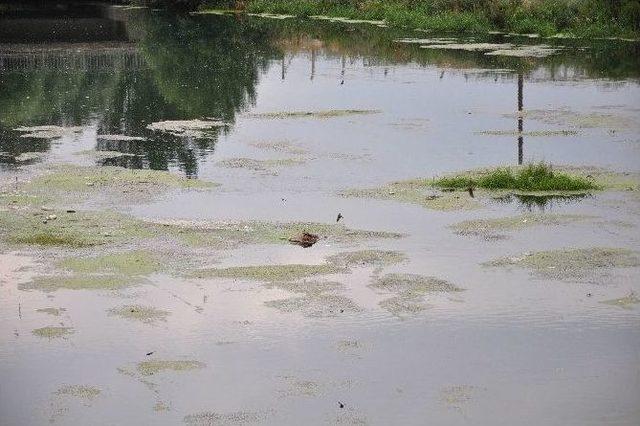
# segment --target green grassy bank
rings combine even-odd
[[[569,34],[580,37],[636,37],[640,32],[640,0],[432,0],[207,0],[200,9],[224,7],[243,9],[249,12],[258,13],[290,14],[302,17],[320,15],[371,20],[383,20],[389,25],[423,29],[432,31],[481,32],[494,30],[518,33],[537,33],[544,36],[559,34]]]

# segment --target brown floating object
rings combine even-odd
[[[299,245],[305,248],[311,247],[313,245],[317,242],[319,238],[318,235],[313,234],[305,232],[304,232],[294,237],[287,239],[290,243]]]

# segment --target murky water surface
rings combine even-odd
[[[602,168],[636,180],[640,169],[640,43],[626,41],[549,39],[494,35],[453,38],[363,24],[219,15],[172,17],[144,9],[86,7],[81,10],[4,12],[0,17],[0,180],[2,187],[0,258],[0,416],[2,425],[71,424],[332,424],[637,425],[640,421],[640,269],[636,251],[640,246],[639,191],[625,188],[559,197],[535,197],[512,194],[481,198],[477,209],[441,210],[395,200],[393,190],[383,189],[383,198],[353,198],[340,195],[354,189],[383,187],[390,182],[472,169],[544,161],[559,166]],[[183,182],[157,191],[152,174],[84,195],[105,183],[93,174],[104,166],[170,171],[173,175],[220,184],[195,191]],[[56,241],[19,239],[33,227],[61,227],[76,214],[103,214],[72,232],[101,245],[56,246]],[[54,200],[32,182],[62,164],[79,166],[80,187],[64,179]],[[293,230],[272,227],[291,222],[323,223],[320,242],[307,249],[286,242]],[[550,250],[560,264],[571,249],[586,249],[588,260],[567,259],[567,266],[516,267],[527,254]],[[205,239],[193,229],[231,223],[233,241]],[[322,269],[287,272],[223,268],[286,264],[325,265]],[[527,57],[487,54],[506,47],[535,52]],[[119,221],[105,214],[126,214],[132,224],[118,240]],[[500,225],[465,225],[459,222],[511,217]],[[512,267],[489,266],[486,262],[507,257]],[[43,281],[43,277],[81,277],[75,281]],[[469,48],[470,43],[501,44],[491,49]],[[382,232],[357,236],[345,228]],[[617,249],[599,261],[600,247]],[[31,202],[15,201],[32,193],[42,197]],[[149,221],[165,222],[145,234]],[[91,281],[112,273],[117,281]],[[454,42],[462,48],[432,48]]]

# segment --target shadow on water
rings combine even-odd
[[[640,78],[639,43],[594,43],[585,50],[567,48],[560,54],[544,58],[489,57],[480,52],[425,49],[416,44],[399,44],[393,40],[415,34],[401,29],[383,29],[365,25],[345,26],[341,24],[303,20],[250,19],[243,16],[172,16],[141,10],[126,12],[120,9],[84,5],[78,9],[31,11],[0,14],[0,121],[0,168],[19,164],[15,158],[24,152],[48,152],[51,148],[50,140],[23,138],[12,130],[19,126],[53,125],[93,127],[98,134],[114,134],[146,137],[145,141],[96,141],[96,150],[121,152],[132,155],[98,160],[100,164],[137,168],[167,169],[173,165],[191,177],[198,176],[198,161],[213,151],[220,133],[230,130],[236,116],[255,104],[258,79],[271,66],[281,66],[282,79],[286,77],[287,59],[299,53],[309,53],[311,81],[316,75],[316,62],[319,54],[341,60],[340,78],[344,83],[347,69],[355,59],[362,59],[369,65],[413,64],[442,67],[442,72],[474,70],[469,78],[517,80],[517,109],[522,112],[524,80],[553,80],[591,78],[605,78],[613,81]],[[231,126],[211,131],[205,139],[150,132],[146,126],[156,121],[198,119],[211,118],[227,121]],[[521,133],[517,139],[517,162],[523,163],[524,140]],[[475,36],[476,41],[506,42],[497,35]],[[53,40],[41,28],[66,28]],[[544,43],[561,43],[565,46],[587,42],[574,40],[549,41]],[[518,115],[517,130],[523,132],[523,118]],[[100,31],[86,31],[104,20]],[[19,24],[23,31],[8,31]]]

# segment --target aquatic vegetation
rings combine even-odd
[[[498,259],[484,263],[483,266],[499,267],[514,266],[528,269],[540,277],[560,280],[597,283],[609,272],[616,268],[628,268],[640,266],[640,257],[637,252],[627,249],[594,247],[592,248],[573,248],[544,251],[529,253],[519,256]]]
[[[188,360],[153,360],[149,361],[145,361],[138,363],[136,367],[139,374],[143,376],[150,376],[167,371],[180,372],[201,369],[205,368],[206,364],[198,361]]]
[[[457,385],[453,386],[448,386],[442,389],[440,396],[440,400],[445,404],[456,410],[461,410],[464,405],[471,401],[473,393],[477,390],[474,386],[464,385]]]
[[[43,125],[45,126],[19,127],[12,130],[25,133],[20,136],[24,138],[53,139],[57,139],[66,136],[71,136],[82,131],[84,127],[63,127],[52,125]]]
[[[594,129],[598,128],[607,129],[611,131],[620,131],[632,128],[636,129],[640,128],[640,122],[627,116],[616,114],[605,114],[597,112],[582,113],[573,111],[569,109],[564,108],[560,109],[538,110],[528,110],[520,111],[514,114],[506,114],[505,117],[521,117],[542,122],[548,124],[566,126],[581,129]]]
[[[108,273],[126,276],[141,276],[148,275],[163,269],[163,264],[155,258],[153,254],[147,251],[141,250],[130,250],[120,253],[104,254],[93,257],[75,257],[65,259],[58,263],[59,267],[78,273],[87,274],[104,273]]]
[[[87,157],[91,157],[98,160],[102,160],[111,158],[126,157],[134,157],[137,155],[135,154],[117,151],[99,150],[86,150],[75,153],[77,155],[82,155]]]
[[[368,110],[349,109],[345,110],[336,110],[314,111],[291,111],[273,112],[249,114],[249,117],[265,119],[280,119],[303,118],[315,118],[320,119],[341,117],[355,115],[365,115],[382,113],[380,110]]]
[[[263,420],[265,416],[259,413],[242,411],[238,411],[236,412],[226,413],[204,412],[185,416],[183,420],[186,425],[191,426],[206,426],[229,425],[236,425],[257,423]]]
[[[463,210],[467,210],[479,208],[481,204],[478,200],[469,196],[451,192],[437,192],[432,190],[432,181],[428,179],[414,179],[395,182],[377,188],[361,189],[352,189],[340,192],[340,195],[346,197],[369,198],[387,200],[420,205],[425,208],[442,211]]]
[[[46,327],[35,329],[32,332],[35,336],[52,339],[55,338],[61,338],[73,333],[73,328],[67,327],[63,327],[56,326],[52,327]]]
[[[526,131],[520,132],[516,130],[491,130],[485,131],[477,132],[478,134],[492,136],[516,136],[539,137],[564,136],[573,136],[578,134],[578,131],[572,130],[554,130],[532,131]]]
[[[327,258],[328,262],[340,267],[345,268],[356,266],[386,266],[402,262],[408,258],[401,252],[394,251],[372,250],[361,250],[359,251],[345,252],[334,255]]]
[[[56,395],[65,396],[69,396],[77,398],[85,399],[89,399],[89,400],[97,398],[101,393],[101,389],[97,387],[93,386],[79,385],[64,385],[58,389],[55,393]]]
[[[334,274],[344,272],[344,270],[332,264],[307,265],[303,264],[288,264],[286,265],[275,265],[243,266],[237,267],[204,269],[193,272],[190,276],[194,278],[225,278],[264,281],[269,282],[290,281],[320,275]]]
[[[98,140],[117,141],[146,141],[147,139],[146,137],[117,134],[101,134],[96,136]]]
[[[433,186],[440,188],[458,189],[481,188],[492,190],[501,190],[506,189],[524,191],[581,191],[601,188],[588,179],[577,176],[572,176],[562,172],[555,171],[551,165],[540,163],[538,164],[530,164],[521,168],[500,168],[479,173],[470,173],[440,178],[433,180]]]
[[[320,292],[309,292],[302,296],[297,296],[288,298],[269,301],[264,302],[265,306],[275,308],[283,312],[291,313],[294,312],[299,312],[308,317],[332,317],[342,315],[346,315],[358,312],[361,310],[353,301],[345,296]]]
[[[487,239],[501,239],[507,237],[502,233],[541,225],[548,226],[554,226],[579,222],[591,219],[593,219],[593,216],[577,215],[547,214],[526,214],[521,216],[468,220],[449,226],[457,235],[472,236],[478,236]]]
[[[286,153],[296,155],[304,155],[308,151],[300,147],[296,146],[291,143],[284,141],[280,141],[278,142],[258,142],[249,144],[253,147],[260,149]]]
[[[341,282],[327,281],[321,281],[317,280],[311,281],[306,280],[304,281],[283,281],[266,283],[264,287],[271,288],[275,288],[293,293],[317,293],[331,292],[341,290],[345,287]]]
[[[379,303],[380,307],[397,316],[410,315],[414,315],[426,309],[424,297],[430,293],[445,293],[462,291],[462,289],[447,281],[434,277],[412,274],[402,274],[394,273],[385,275],[381,277],[375,277],[369,287],[386,293],[390,293],[395,295],[383,300]]]
[[[78,238],[72,235],[65,235],[55,234],[52,232],[44,232],[21,236],[17,236],[11,239],[13,243],[44,246],[66,246],[76,248],[87,247],[95,245],[93,242]]]
[[[174,120],[155,122],[147,125],[147,129],[154,131],[167,133],[175,136],[184,137],[190,137],[198,139],[205,139],[210,138],[217,139],[217,134],[214,130],[223,127],[229,126],[229,124],[223,121],[213,120],[201,120],[196,119],[192,120]]]
[[[455,38],[400,38],[393,41],[397,43],[416,44],[426,45],[441,44],[452,44],[459,40]]]
[[[153,189],[180,188],[208,188],[215,185],[211,183],[195,179],[190,179],[164,171],[141,169],[127,169],[116,167],[83,167],[68,165],[62,165],[53,168],[51,173],[46,174],[36,177],[25,188],[35,192],[62,191],[93,192],[98,189],[108,189],[122,193],[133,192],[139,195]]]
[[[305,160],[298,158],[276,159],[260,160],[248,158],[231,158],[229,159],[222,160],[217,163],[220,166],[228,168],[242,168],[257,171],[269,171],[275,169],[303,164]]]
[[[600,302],[601,303],[613,306],[616,306],[625,309],[632,309],[633,305],[640,304],[640,298],[637,297],[633,291],[627,295],[623,297],[617,299],[613,299]]]
[[[437,43],[439,44],[423,45],[419,47],[429,49],[461,50],[468,51],[491,51],[501,49],[510,49],[514,47],[512,44],[506,43],[458,43]]]
[[[61,275],[57,276],[43,276],[35,277],[31,282],[21,283],[17,286],[21,290],[38,290],[47,292],[54,291],[61,289],[76,290],[116,290],[131,286],[140,284],[145,281],[135,278],[113,275],[82,275],[66,276]]]
[[[160,310],[150,306],[134,305],[126,305],[113,308],[108,311],[111,315],[115,315],[125,319],[140,321],[146,323],[153,323],[157,321],[165,321],[170,314],[170,312],[164,310]]]
[[[36,312],[48,314],[54,316],[59,316],[61,313],[66,311],[66,309],[64,308],[46,307],[48,308],[42,308],[36,309]]]

